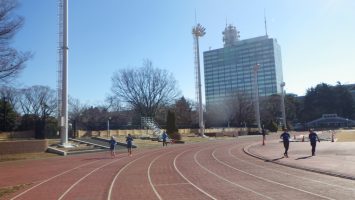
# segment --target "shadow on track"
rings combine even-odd
[[[313,156],[303,156],[305,157],[300,157],[294,160],[306,159],[311,157]]]
[[[271,159],[265,160],[265,162],[272,162],[283,159],[285,157],[282,157],[273,159],[269,160]]]

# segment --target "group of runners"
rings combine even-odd
[[[310,144],[312,148],[311,153],[312,151],[312,156],[315,156],[316,146],[317,141],[320,142],[320,140],[316,132],[312,129],[310,129],[309,132],[309,138]],[[284,147],[285,148],[284,155],[285,158],[288,158],[288,153],[290,138],[291,138],[290,134],[289,134],[287,129],[285,129],[283,133],[280,136],[280,137],[283,141]]]
[[[128,134],[127,138],[126,136],[126,144],[128,155],[128,156],[132,156],[132,148],[133,136],[132,138],[131,134]],[[115,158],[115,148],[117,144],[117,141],[115,137],[113,136],[111,136],[111,138],[109,142],[110,146],[111,156],[111,158]]]
[[[111,158],[115,158],[115,148],[117,144],[117,141],[115,137],[113,136],[111,136],[111,139],[109,141],[111,156]],[[128,134],[127,138],[126,136],[126,143],[127,151],[129,156],[132,156],[132,148],[133,136],[132,138],[131,134]],[[167,143],[168,136],[166,132],[164,131],[162,135],[163,148],[165,146],[167,146],[168,142]]]

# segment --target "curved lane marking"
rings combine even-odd
[[[150,171],[151,167],[155,161],[164,155],[170,153],[175,152],[173,151],[171,152],[166,152],[158,156],[150,162],[147,172],[148,179],[151,186],[154,192],[159,200],[162,200],[161,196],[160,196],[152,182],[150,174]]]
[[[270,180],[270,179],[265,178],[252,174],[240,169],[234,167],[216,158],[215,153],[216,149],[212,152],[212,157],[218,162],[223,165],[228,167],[232,169],[240,172],[253,177],[264,181],[267,182],[279,185],[292,189],[309,194],[315,196],[330,200],[336,200],[332,198],[331,198],[321,195],[317,194],[304,190],[291,186],[285,184]]]
[[[203,150],[208,149],[206,148],[204,149],[202,149],[194,154],[194,161],[203,169],[211,174],[212,174],[220,179],[225,181],[233,185],[241,188],[248,191],[253,193],[264,198],[269,199],[274,199],[270,197],[258,192],[243,186],[229,180],[215,173],[203,166],[202,165],[202,164],[198,162],[197,157],[198,154]]]
[[[111,183],[108,193],[107,200],[111,200],[112,192],[114,184],[119,175],[129,166],[135,162],[143,158],[145,158],[145,155],[142,156],[131,161],[122,167],[117,173]],[[154,152],[152,153],[159,151],[157,150],[153,150],[155,151],[149,151],[148,153]],[[142,154],[145,153],[147,152],[142,152]]]
[[[333,184],[324,182],[322,181],[312,179],[304,177],[299,176],[282,171],[276,170],[263,166],[261,166],[251,162],[245,160],[237,157],[233,154],[231,152],[232,148],[233,149],[238,147],[231,147],[228,152],[230,156],[231,156],[240,161],[257,167],[271,171],[279,173],[286,175],[296,177],[305,180],[314,182],[319,183],[330,186],[339,188],[348,190],[355,191],[355,189],[354,188],[350,188]],[[284,165],[283,167],[285,167]]]
[[[216,200],[218,199],[209,194],[205,191],[197,186],[184,176],[178,168],[177,169],[176,162],[177,158],[179,157],[186,152],[190,150],[187,150],[182,152],[181,153],[176,156],[175,156],[173,164],[174,164],[174,167],[175,169],[183,179],[184,179],[190,184],[198,190],[210,198],[214,200]]]
[[[109,165],[119,161],[124,158],[127,158],[125,157],[121,157],[118,159],[116,159],[101,166],[96,168],[88,173],[73,184],[57,199],[59,200],[63,199],[65,195],[71,191],[74,187],[87,177],[98,170]]]
[[[87,163],[83,164],[69,170],[67,170],[50,178],[47,179],[28,189],[19,194],[9,200],[13,200],[23,195],[33,189],[47,182],[56,178],[72,171],[85,166],[88,165],[92,164],[101,160],[96,160],[98,161],[94,161]]]

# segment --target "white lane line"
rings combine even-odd
[[[43,181],[36,185],[35,185],[32,187],[26,190],[12,198],[9,200],[13,200],[23,195],[33,189],[43,184],[56,178],[72,171],[85,166],[88,165],[92,164],[101,160],[97,160],[95,161],[94,161],[80,165],[76,167],[69,170],[63,172],[54,176]]]
[[[326,185],[343,189],[348,190],[355,191],[355,189],[353,188],[346,187],[333,184],[321,181],[308,178],[299,176],[282,171],[278,170],[275,170],[267,167],[261,166],[251,162],[241,159],[237,157],[233,154],[231,152],[232,148],[233,149],[237,147],[233,147],[229,149],[229,155],[233,157],[239,161],[255,166],[260,168],[275,172],[283,174],[289,176],[291,176],[305,180],[314,182]]]
[[[220,179],[221,179],[233,185],[241,188],[248,191],[253,193],[264,198],[269,199],[274,199],[270,197],[258,192],[243,186],[229,180],[213,172],[205,167],[200,163],[199,163],[197,159],[197,155],[203,150],[208,149],[206,148],[204,149],[203,149],[199,151],[194,154],[194,159],[197,164],[202,168],[211,174],[212,174],[219,178]]]
[[[223,165],[228,167],[232,169],[240,172],[258,179],[271,183],[286,187],[292,189],[309,194],[315,196],[330,200],[334,200],[335,199],[331,198],[321,195],[314,193],[301,189],[291,186],[268,179],[252,174],[240,169],[234,167],[224,162],[219,160],[214,154],[217,149],[215,149],[212,153],[213,158],[218,162]]]
[[[88,173],[73,184],[57,199],[59,200],[63,199],[65,195],[69,192],[78,184],[87,177],[98,170],[111,164],[117,162],[122,159],[128,157],[121,157],[118,159],[116,159],[101,166],[96,168],[90,172]]]
[[[174,164],[174,167],[175,169],[183,179],[184,179],[190,184],[198,190],[210,198],[214,200],[216,200],[218,199],[209,194],[205,191],[194,184],[182,174],[180,170],[177,168],[176,163],[177,158],[181,156],[184,153],[190,150],[187,150],[182,152],[181,153],[176,156],[175,156],[173,164]]]
[[[185,182],[183,183],[174,183],[160,184],[155,184],[156,187],[160,187],[163,186],[161,187],[166,186],[171,186],[186,185],[190,185],[190,183]]]
[[[149,182],[154,192],[158,198],[160,200],[162,200],[161,196],[160,196],[152,182],[150,174],[150,170],[153,163],[158,159],[164,155],[170,153],[174,152],[173,151],[171,152],[167,152],[162,154],[158,156],[150,162],[147,172]]]
[[[107,200],[111,200],[112,192],[114,184],[119,175],[129,166],[135,162],[145,157],[145,155],[142,156],[133,160],[128,163],[122,168],[118,171],[111,183],[108,193]],[[152,153],[159,151],[160,149],[159,150],[149,151],[148,153],[154,152]],[[139,154],[147,153],[148,152],[143,152]]]

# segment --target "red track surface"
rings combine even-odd
[[[0,164],[0,188],[22,184],[30,184],[20,191],[2,198],[5,199],[79,199],[91,200],[108,199],[193,199],[278,199],[355,199],[355,181],[290,168],[256,159],[247,155],[242,151],[243,147],[256,141],[251,138],[241,138],[237,141],[213,141],[205,143],[178,145],[172,145],[168,147],[151,150],[136,150],[131,158],[124,153],[120,153],[115,159],[111,159],[108,152],[39,160],[9,162]]]

